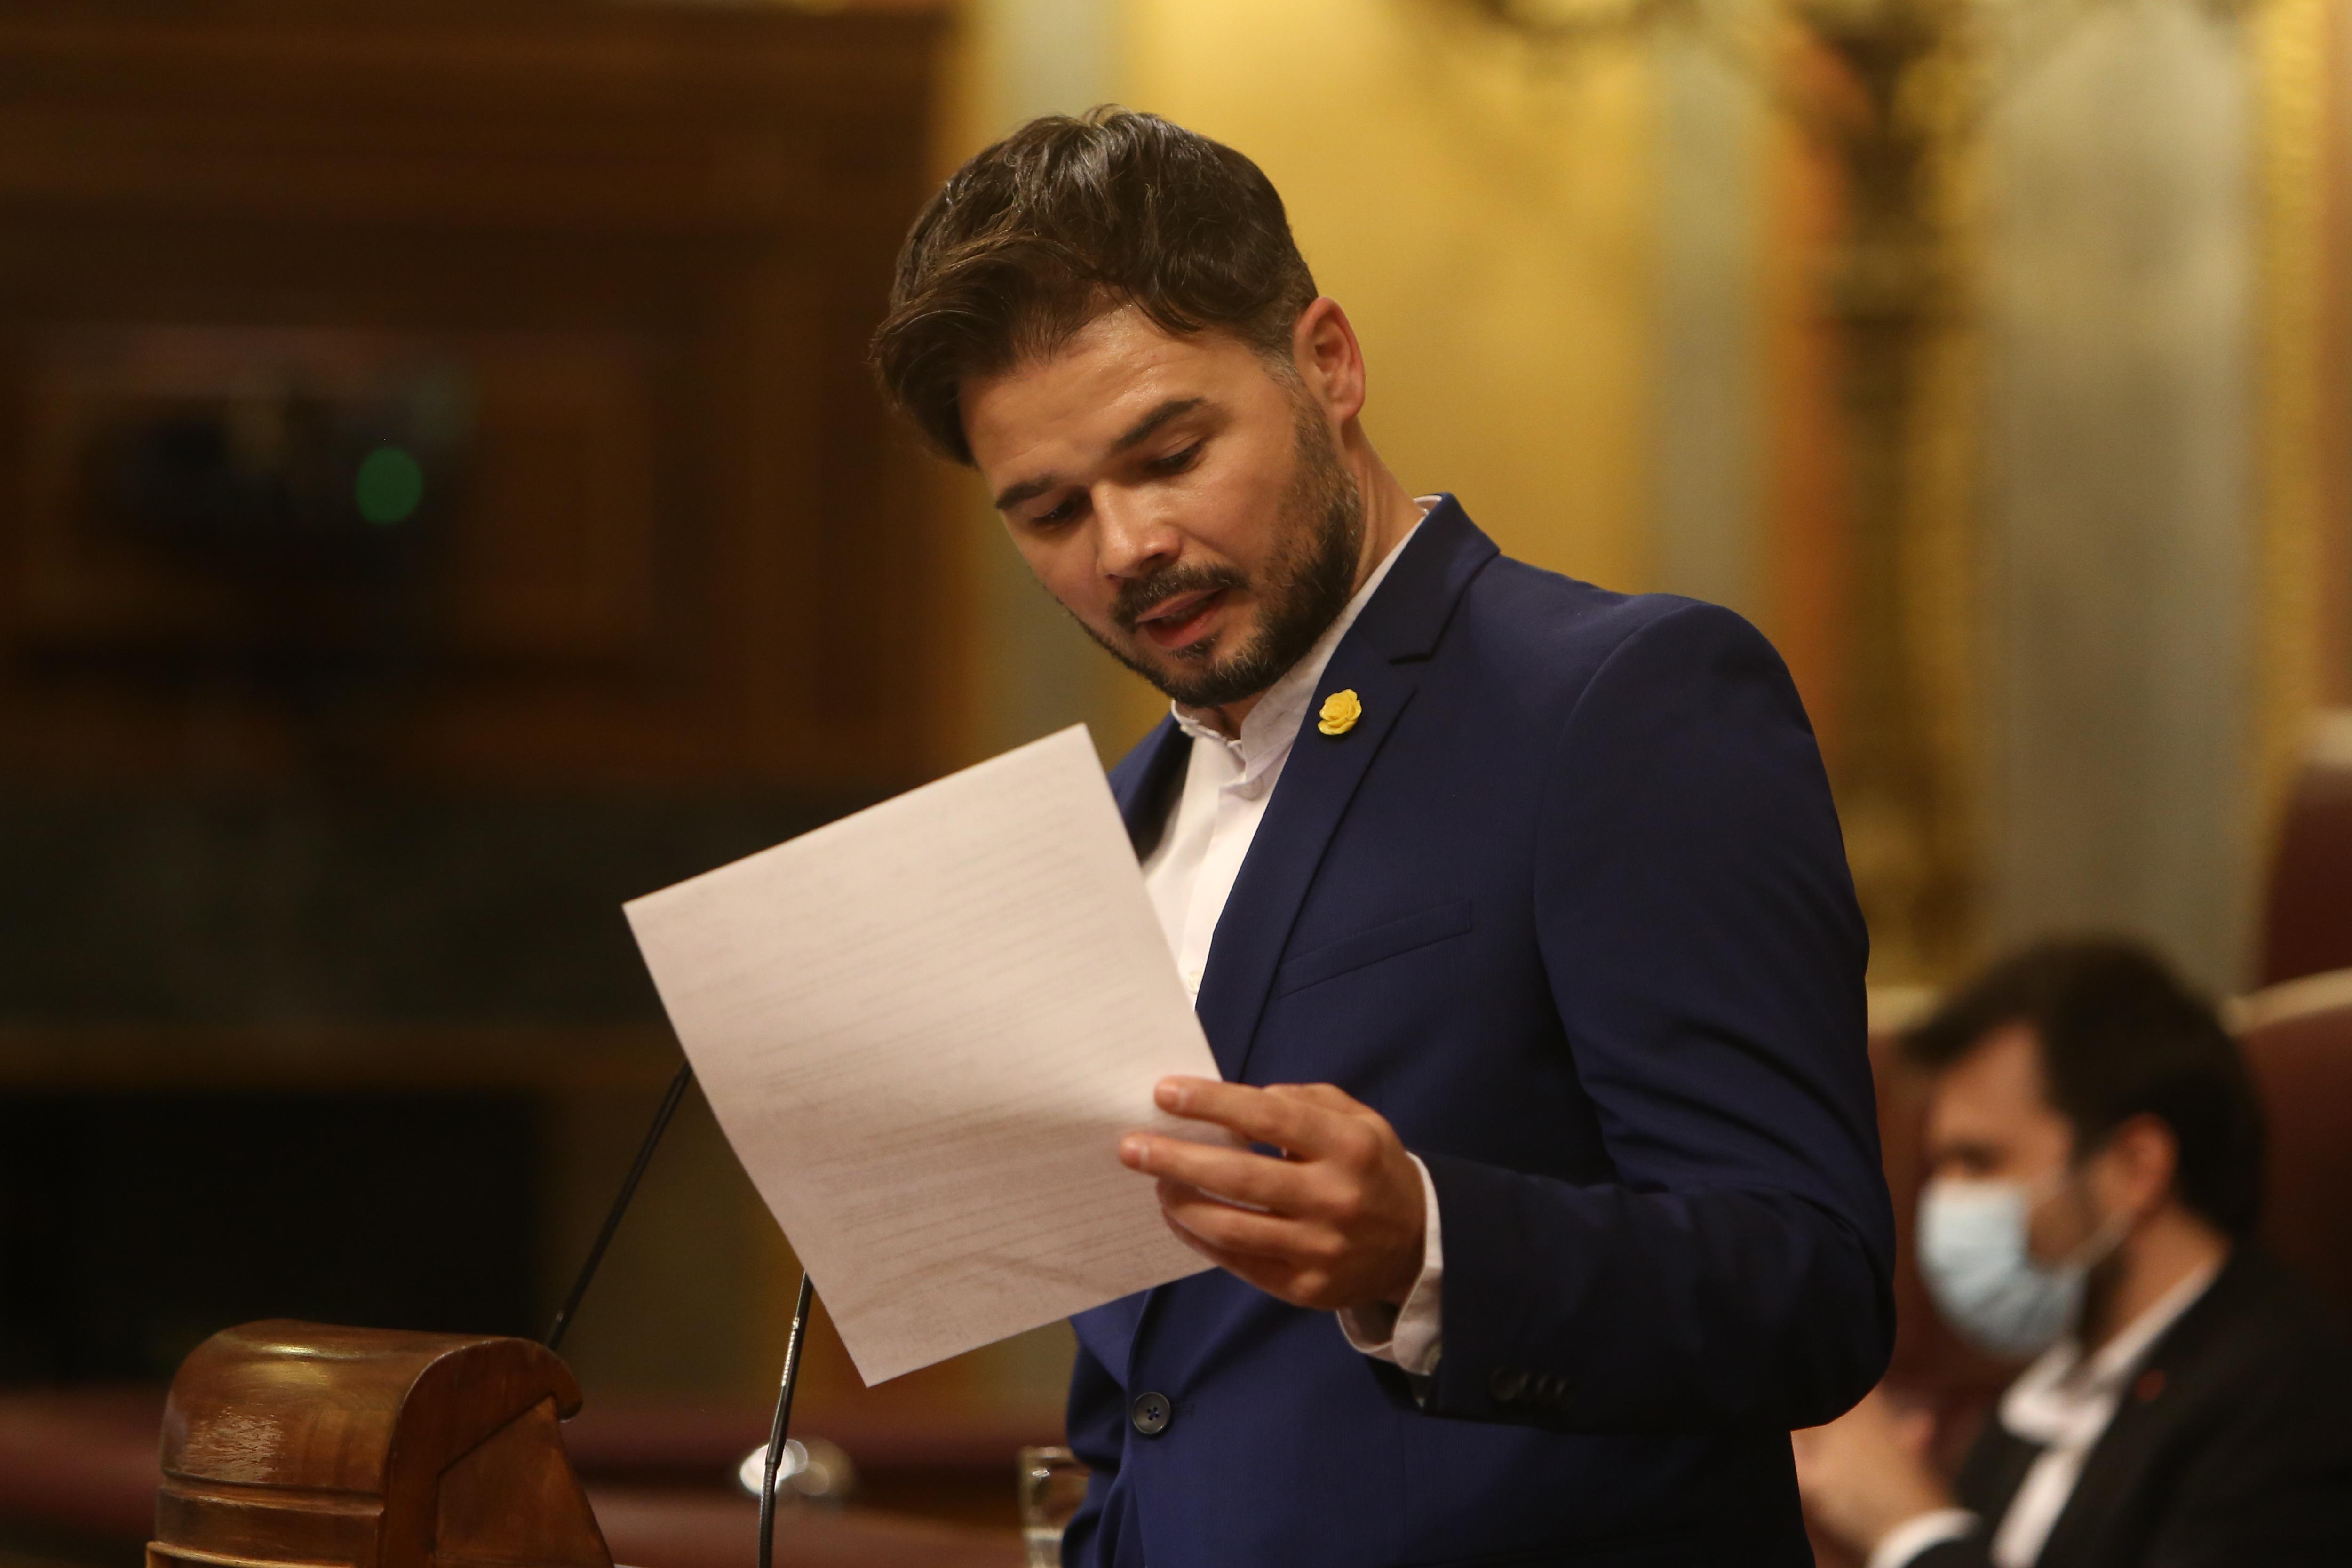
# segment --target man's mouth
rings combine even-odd
[[[1202,638],[1229,590],[1221,587],[1179,595],[1162,603],[1135,622],[1136,629],[1162,650],[1176,651]]]

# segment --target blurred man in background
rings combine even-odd
[[[2147,952],[2119,941],[2040,945],[2003,963],[1948,1003],[1905,1042],[1909,1058],[1934,1075],[1925,1142],[1931,1171],[1917,1214],[1918,1260],[1931,1292],[1951,1325],[1987,1352],[2032,1362],[2010,1387],[1951,1485],[1926,1459],[1927,1418],[1901,1412],[1883,1389],[1833,1425],[1797,1435],[1801,1485],[1814,1521],[1879,1568],[2128,1568],[2352,1563],[2352,1344],[2325,1310],[2252,1245],[2263,1154],[2260,1109],[2237,1047],[2216,1016]]]

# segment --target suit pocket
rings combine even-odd
[[[1420,910],[1319,945],[1282,963],[1276,975],[1273,994],[1279,995],[1316,984],[1474,930],[1473,902],[1465,899]]]

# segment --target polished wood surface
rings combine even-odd
[[[612,1556],[565,1456],[558,1423],[580,1408],[580,1390],[559,1357],[523,1339],[345,1328],[278,1319],[227,1330],[205,1342],[184,1363],[165,1407],[152,1568],[199,1568],[220,1563],[336,1563],[356,1568],[462,1568],[490,1563],[611,1568]]]
[[[2352,966],[2258,993],[2240,1005],[2242,1046],[2267,1121],[2262,1238],[2265,1246],[2352,1321],[2352,1207],[2345,1200],[2352,1191]]]
[[[2293,786],[2284,812],[2267,890],[2262,963],[2262,983],[2267,986],[2352,966],[2352,710],[2330,715],[2322,731],[2326,742],[2313,747]]]
[[[841,1440],[859,1467],[859,1500],[842,1510],[793,1500],[779,1510],[776,1568],[1012,1568],[1024,1559],[1013,1507],[1013,1452],[1020,1444],[1059,1441],[1058,1413],[1038,1411],[1022,1422],[945,1405],[889,1420],[810,1422],[810,1431]],[[764,1438],[768,1415],[755,1408],[686,1401],[652,1404],[597,1400],[566,1426],[566,1445],[615,1560],[649,1568],[753,1568],[757,1510],[730,1479],[744,1452]],[[24,1534],[48,1542],[47,1561],[108,1563],[133,1558],[152,1530],[159,1479],[156,1431],[164,1404],[160,1389],[120,1388],[0,1392],[0,1539]],[[982,1496],[994,1500],[993,1512],[977,1513],[963,1504]]]

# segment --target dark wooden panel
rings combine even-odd
[[[14,6],[0,20],[0,721],[13,737],[0,768],[23,776],[212,782],[343,774],[471,783],[564,780],[851,787],[919,777],[942,755],[941,554],[916,458],[888,425],[861,366],[898,237],[919,196],[937,17],[925,9],[835,11],[539,4],[282,4]],[[121,448],[171,418],[236,432],[317,405],[331,422],[427,373],[463,395],[464,438],[426,478],[418,547],[394,563],[291,567],[278,555],[199,560],[124,523]]]
[[[9,1092],[0,1100],[0,1384],[159,1381],[205,1336],[259,1313],[296,1310],[420,1328],[530,1333],[538,1325],[538,1104],[523,1094],[487,1092]]]
[[[620,910],[625,900],[819,826],[863,799],[583,795],[440,796],[406,793],[294,800],[274,793],[132,799],[109,792],[0,793],[0,1038],[10,1027],[140,1026],[153,1029],[436,1028],[520,1024],[593,1028],[659,1022],[659,1007]]]

